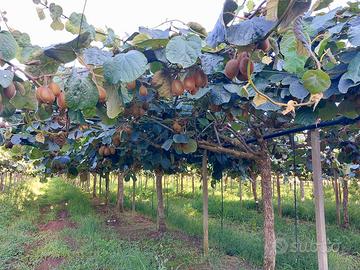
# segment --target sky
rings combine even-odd
[[[125,1],[119,0],[88,0],[85,13],[88,22],[96,27],[103,28],[106,26],[113,28],[120,37],[125,37],[126,33],[130,34],[137,30],[139,26],[154,27],[169,19],[178,19],[185,22],[194,21],[201,23],[209,32],[212,29],[219,15],[223,4],[223,0],[129,0]],[[10,27],[29,34],[33,44],[44,46],[68,41],[75,37],[66,31],[53,31],[50,27],[49,13],[46,10],[47,20],[40,21],[36,12],[36,6],[32,0],[0,0],[0,11],[7,11],[8,24]],[[63,13],[68,16],[73,12],[82,12],[84,0],[48,0],[49,3],[53,2],[63,7]],[[344,4],[347,0],[336,0],[335,6]],[[4,30],[4,25],[0,24]]]

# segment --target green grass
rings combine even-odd
[[[209,235],[211,247],[222,250],[226,254],[238,256],[257,266],[261,267],[263,256],[263,236],[262,232],[263,220],[262,213],[257,212],[255,204],[251,199],[250,189],[245,190],[243,203],[241,206],[235,190],[225,192],[223,220],[223,227],[221,227],[221,197],[218,190],[214,192],[210,190],[209,201]],[[285,254],[278,250],[277,261],[277,269],[317,269],[316,238],[315,232],[313,203],[310,199],[309,188],[307,188],[307,200],[299,203],[299,212],[300,220],[298,228],[300,251],[299,257],[296,254],[294,228],[294,221],[292,217],[292,210],[293,200],[291,191],[283,191],[284,218],[275,218],[276,233],[280,243],[285,243],[287,248]],[[202,197],[198,190],[194,195],[186,190],[183,195],[176,194],[173,187],[164,191],[165,204],[168,204],[166,211],[167,215],[167,222],[170,226],[181,230],[193,236],[202,237]],[[329,269],[355,269],[360,269],[360,235],[355,224],[348,230],[339,229],[335,224],[335,220],[330,218],[327,227],[327,232],[329,252]],[[149,187],[147,191],[138,187],[137,192],[136,210],[156,219],[156,196]],[[327,216],[334,208],[328,204],[333,203],[331,191],[331,187],[326,187],[326,206]],[[351,220],[357,220],[359,216],[356,205],[350,204],[351,214]],[[130,202],[131,184],[127,184],[125,205],[130,209]],[[356,193],[353,194],[351,203],[356,199]],[[113,193],[111,202],[116,199]]]
[[[120,239],[118,233],[112,228],[105,225],[104,217],[96,213],[91,204],[90,196],[74,186],[60,179],[51,179],[47,184],[32,182],[22,186],[10,193],[1,195],[0,208],[5,214],[1,215],[0,232],[0,269],[18,269],[27,270],[34,269],[47,257],[64,259],[59,269],[135,269],[176,269],[180,266],[185,267],[200,263],[204,260],[199,252],[194,248],[184,248],[184,241],[173,238],[170,234],[166,234],[160,239],[154,239],[150,238],[132,242]],[[76,223],[76,227],[70,227],[55,232],[39,231],[37,224],[56,219],[60,210],[65,209],[69,212],[71,221]],[[217,253],[212,253],[213,257],[210,262],[214,265],[218,265]],[[34,185],[37,192],[33,193]],[[21,196],[24,200],[18,200]]]

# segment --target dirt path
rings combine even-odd
[[[106,206],[97,199],[96,198],[93,202],[94,207],[99,214],[103,217],[106,226],[110,226],[118,232],[120,239],[131,241],[138,241],[150,239],[159,239],[163,236],[156,230],[156,223],[148,217],[138,213],[133,213],[129,211],[125,211],[124,213],[117,213],[114,208],[108,207]],[[247,270],[253,270],[254,268],[246,262],[242,261],[237,257],[224,255],[220,260],[220,265],[215,268],[208,263],[201,263],[186,267],[178,268],[176,269],[197,270],[210,270],[214,269],[221,270],[238,270],[242,269]],[[166,233],[169,236],[174,240],[181,241],[184,249],[194,249],[198,256],[201,257],[202,244],[202,240],[197,237],[190,236],[181,231],[170,228]]]
[[[52,236],[58,233],[66,228],[75,228],[77,225],[69,219],[69,213],[66,207],[66,203],[62,203],[58,212],[55,219],[49,221],[45,223],[42,223],[41,220],[44,220],[46,215],[50,212],[50,207],[48,206],[40,209],[40,222],[38,225],[38,236],[44,236],[46,240],[46,235],[50,232]],[[45,258],[40,262],[36,265],[35,270],[50,270],[55,269],[61,265],[65,260],[64,258],[55,258],[50,256]],[[29,248],[27,253],[30,253],[44,245],[45,241],[42,240],[41,242],[37,242]],[[76,247],[75,240],[70,238],[65,239],[66,242],[72,250]]]

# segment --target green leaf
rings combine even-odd
[[[34,76],[42,76],[42,75],[55,73],[57,71],[60,64],[59,62],[45,55],[43,51],[40,49],[41,50],[36,50],[31,56],[29,59],[30,61],[34,60],[38,60],[40,64],[34,65],[30,65],[26,67],[26,71],[33,75]]]
[[[35,111],[38,109],[38,103],[35,92],[32,88],[31,82],[27,81],[23,83],[23,84],[25,91],[24,93],[21,93],[21,91],[16,91],[16,95],[10,101],[11,104],[17,109],[22,110],[20,109],[25,109]]]
[[[82,77],[78,74],[76,68],[71,77],[67,81],[65,85],[65,94],[66,102],[69,108],[73,110],[83,110],[88,108],[95,107],[98,101],[99,96],[97,87],[92,80],[88,77]]]
[[[116,118],[120,113],[124,111],[124,107],[121,99],[119,95],[118,87],[114,86],[110,86],[106,88],[107,96],[106,106],[107,108],[107,116],[112,119]]]
[[[264,38],[266,34],[270,31],[274,24],[274,22],[266,20],[264,17],[256,17],[256,16],[252,18],[230,26],[227,30],[227,41],[233,45],[242,46],[246,46],[260,40]]]
[[[349,40],[353,46],[360,46],[360,17],[358,16],[357,16],[350,22],[350,26],[348,34],[349,36]]]
[[[12,82],[13,81],[14,73],[12,71],[8,70],[0,70],[0,85],[4,88],[8,87]]]
[[[285,61],[284,68],[285,70],[291,73],[300,74],[304,71],[304,66],[308,57],[303,55],[299,55],[297,51],[297,40],[293,32],[291,31],[287,31],[283,36],[280,43],[280,50],[281,52],[284,56],[284,63]]]
[[[176,64],[180,64],[184,68],[190,67],[195,64],[197,60],[201,53],[201,40],[199,36],[193,35],[186,36],[188,37],[182,36],[177,36],[172,38],[169,42],[166,47],[166,57],[170,62]]]
[[[296,111],[296,115],[294,120],[295,124],[303,125],[307,125],[314,124],[318,118],[318,112],[316,111],[314,112],[311,108],[303,107],[305,108],[300,108]]]
[[[9,99],[3,96],[2,99],[3,110],[0,113],[0,117],[8,117],[12,116],[15,112],[16,108],[9,102]]]
[[[196,152],[197,148],[197,142],[195,140],[191,139],[190,139],[188,143],[184,145],[182,145],[182,151],[186,154],[188,154]]]
[[[76,59],[77,55],[77,53],[79,53],[81,49],[88,47],[90,45],[91,41],[90,33],[86,32],[81,34],[74,39],[66,43],[62,43],[50,46],[43,50],[45,55],[58,61],[63,63],[67,63],[72,61]]]
[[[61,17],[63,11],[62,7],[53,3],[52,2],[49,6],[50,15],[53,20],[54,20]]]
[[[76,34],[88,32],[90,33],[92,38],[94,39],[96,34],[95,28],[91,25],[89,25],[86,19],[86,18],[85,14],[82,19],[82,23],[81,20],[82,14],[80,13],[73,12],[70,16],[68,21],[66,21],[65,25],[65,29],[69,32],[73,34]],[[81,32],[80,29],[80,24],[81,26]]]
[[[6,31],[0,31],[0,58],[5,59],[3,60],[9,61],[15,58],[18,45],[16,41],[10,32]]]
[[[122,53],[118,54],[110,60],[106,61],[104,64],[104,76],[107,81],[112,84],[115,84],[119,82],[130,82],[135,80],[141,76],[145,72],[147,68],[147,59],[144,54],[136,50],[132,50],[126,53]]]
[[[161,148],[167,151],[170,149],[173,142],[173,139],[168,139],[162,144]]]
[[[184,144],[189,142],[189,139],[187,135],[183,134],[176,134],[173,136],[173,140],[175,143],[179,143]]]
[[[360,52],[358,52],[356,56],[351,61],[348,66],[348,70],[346,74],[347,74],[347,78],[352,80],[355,84],[356,83],[360,82]]]
[[[329,75],[325,72],[321,70],[317,69],[318,70],[309,70],[305,72],[302,79],[303,79],[303,84],[306,89],[312,94],[314,94],[321,93],[325,91],[330,87],[331,83],[331,81]]]
[[[64,25],[60,19],[59,18],[55,18],[57,19],[54,19],[50,25],[51,28],[56,31],[62,31],[64,29]]]

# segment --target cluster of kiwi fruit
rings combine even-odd
[[[67,107],[65,99],[65,93],[63,92],[58,84],[54,82],[50,82],[49,84],[45,83],[45,85],[41,86],[36,89],[36,97],[39,102],[51,105],[55,102],[55,99],[60,110],[65,110]]]
[[[3,89],[3,93],[4,97],[9,98],[7,99],[12,99],[16,94],[16,87],[14,83],[12,82],[9,86]],[[4,106],[2,102],[2,98],[3,98],[1,94],[0,95],[0,113],[2,112],[4,108],[2,107]]]
[[[114,155],[116,152],[116,150],[114,146],[112,146],[102,145],[98,150],[98,154],[103,157],[108,157],[106,156]]]
[[[148,91],[147,87],[143,84],[141,84],[139,88],[139,95],[142,96],[146,96],[148,95]],[[135,90],[137,86],[137,81],[135,80],[126,84],[126,88],[129,90]]]
[[[199,68],[190,69],[181,81],[179,74],[176,74],[175,78],[171,78],[170,74],[163,70],[158,71],[153,75],[151,83],[152,86],[159,91],[163,91],[167,89],[170,89],[169,97],[174,96],[179,96],[183,95],[185,91],[189,92],[190,94],[194,95],[198,92],[199,88],[206,87],[208,83],[208,78],[206,74]],[[163,93],[163,96],[169,96],[165,93]]]
[[[196,70],[189,71],[186,75],[183,81],[182,81],[178,79],[173,80],[171,84],[171,91],[174,96],[181,96],[184,92],[185,90],[191,94],[191,95],[195,95],[198,92],[199,88],[207,87],[208,83],[208,78],[206,74],[200,69],[194,69]]]
[[[238,79],[242,81],[246,81],[249,79],[247,70],[249,65],[250,71],[250,75],[253,73],[254,69],[254,64],[252,60],[251,61],[249,52],[245,51],[238,51],[235,58],[229,60],[225,66],[225,68],[224,72],[225,76],[231,80],[232,80],[236,77]],[[271,49],[270,42],[268,39],[264,39],[266,40],[260,41],[253,46],[252,49],[258,49],[267,52]]]

